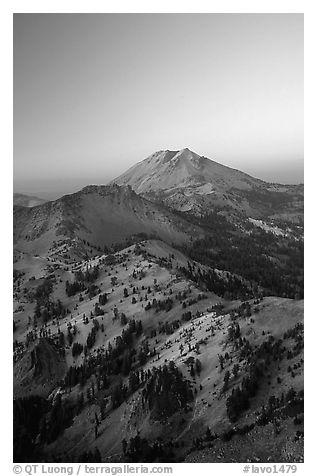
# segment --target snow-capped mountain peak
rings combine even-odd
[[[138,163],[123,174],[113,181],[120,185],[129,185],[138,193],[146,193],[188,187],[186,186],[209,184],[216,188],[227,189],[236,186],[242,188],[248,188],[248,180],[259,181],[252,178],[247,175],[201,156],[187,148],[177,151],[164,150],[156,152],[143,161]]]
[[[273,195],[277,192],[302,195],[300,187],[283,186],[278,184],[270,184],[240,171],[223,165],[198,154],[186,148],[177,151],[160,150],[132,167],[112,182],[121,185],[129,185],[138,194],[144,195],[151,200],[162,202],[175,209],[182,211],[190,211],[200,214],[209,213],[211,209],[232,209],[244,214],[253,214],[255,218],[262,214],[264,209],[270,208],[274,201]],[[267,206],[263,206],[264,195]],[[290,195],[291,203],[293,199]]]

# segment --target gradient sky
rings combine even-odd
[[[50,198],[76,190],[89,183],[105,183],[155,151],[163,149],[177,150],[187,147],[200,154],[263,179],[285,183],[303,183],[303,14],[14,14],[14,190]]]

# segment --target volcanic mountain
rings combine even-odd
[[[202,234],[202,230],[167,210],[164,206],[155,204],[138,195],[128,186],[121,187],[117,185],[101,186],[95,186],[91,185],[73,194],[67,195],[55,201],[51,201],[35,207],[29,208],[18,206],[14,207],[14,240],[28,249],[41,250],[45,251],[55,241],[65,238],[80,238],[98,246],[110,245],[112,243],[117,243],[134,234],[144,233],[157,236],[168,242],[187,242],[193,234],[196,238]]]
[[[168,206],[181,211],[203,215],[212,210],[220,210],[229,209],[233,212],[254,218],[274,217],[297,218],[302,214],[303,202],[303,185],[285,185],[268,183],[237,170],[222,165],[205,157],[199,155],[186,148],[178,151],[158,151],[132,167],[113,181],[119,185],[130,185],[136,193],[141,194],[153,201],[162,201]]]

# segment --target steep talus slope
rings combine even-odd
[[[156,235],[170,242],[183,242],[189,240],[192,235],[202,235],[202,231],[185,220],[176,216],[162,206],[154,204],[139,196],[129,187],[120,187],[116,185],[109,186],[89,186],[74,194],[64,196],[60,199],[32,208],[14,207],[14,239],[16,243],[32,243],[39,247],[40,242],[50,245],[53,241],[63,237],[80,237],[100,246],[122,241],[128,236],[142,232],[151,235]]]
[[[34,395],[47,396],[64,376],[67,368],[65,360],[54,346],[45,339],[40,339],[39,342],[29,348],[21,359],[14,365],[14,396],[16,398],[30,394]]]

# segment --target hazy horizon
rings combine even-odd
[[[166,149],[176,150],[187,147],[201,155],[264,180],[282,183],[303,183],[303,14],[14,14],[14,191],[52,199],[79,189],[91,183],[105,184],[157,150]]]
[[[64,195],[73,193],[80,190],[87,185],[106,185],[113,179],[121,174],[116,174],[103,182],[93,178],[90,180],[84,177],[71,182],[61,180],[57,185],[54,180],[52,181],[44,177],[42,180],[36,183],[32,181],[29,189],[27,183],[25,189],[14,186],[14,193],[19,193],[27,195],[34,195],[40,198],[51,200],[56,199]],[[254,177],[271,182],[286,184],[303,184],[304,180],[296,182],[289,182],[270,179],[270,173],[266,174],[264,170],[262,175],[255,175],[244,170],[240,170]],[[127,169],[122,170],[124,173]],[[134,163],[140,162],[138,161]]]

